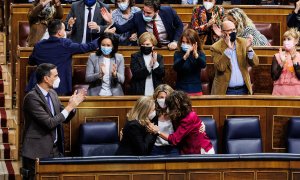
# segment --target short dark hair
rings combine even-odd
[[[171,119],[175,124],[175,126],[177,126],[181,120],[187,116],[192,110],[191,100],[190,99],[186,93],[182,91],[174,91],[169,95],[167,96],[165,101],[166,105],[169,110],[169,116]]]
[[[48,23],[48,32],[50,36],[52,36],[56,34],[60,29],[61,31],[63,24],[62,26],[62,21],[58,19],[55,19],[51,21]]]
[[[43,63],[39,65],[38,66],[36,70],[36,79],[38,84],[39,84],[43,82],[44,76],[50,76],[50,72],[52,69],[56,69],[57,67],[56,65],[49,63]]]
[[[135,1],[133,0],[129,0],[129,7],[133,7],[135,5]],[[118,5],[117,0],[115,0],[115,8],[118,8]]]
[[[118,52],[118,49],[119,41],[118,37],[117,37],[112,33],[106,33],[102,34],[98,40],[98,44],[99,48],[96,53],[97,56],[101,56],[103,54],[101,50],[101,44],[102,40],[106,39],[107,38],[111,40],[112,41],[113,49],[112,47],[112,52],[110,53],[111,57],[113,57],[116,55],[114,54]]]
[[[155,12],[159,10],[160,10],[160,0],[144,0],[144,5],[150,7],[152,7],[153,8]]]

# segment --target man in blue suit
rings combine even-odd
[[[50,37],[37,43],[34,48],[32,53],[29,58],[29,65],[38,65],[44,63],[50,63],[56,65],[61,78],[61,85],[56,89],[55,89],[58,95],[70,95],[72,92],[72,54],[84,53],[96,50],[98,47],[97,39],[96,39],[90,43],[86,44],[73,43],[70,39],[64,38],[66,35],[65,27],[64,23],[59,20],[52,20],[48,25],[48,30]],[[30,78],[29,83],[25,91],[30,91],[36,83],[35,74],[33,73]]]
[[[176,12],[171,7],[167,6],[160,6],[160,0],[145,0],[144,3],[143,11],[134,14],[133,18],[123,25],[118,25],[113,23],[111,14],[104,8],[101,9],[101,13],[103,18],[110,24],[116,28],[116,32],[121,34],[126,32],[135,30],[139,37],[143,33],[147,31],[153,33],[158,41],[160,46],[167,45],[170,50],[173,50],[177,48],[177,43],[183,31],[183,24]]]

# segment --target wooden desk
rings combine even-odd
[[[166,180],[194,180],[199,179],[212,180],[249,179],[255,180],[264,179],[278,179],[283,180],[299,179],[299,167],[300,163],[299,158],[294,159],[291,157],[284,159],[285,154],[278,154],[279,157],[276,160],[276,155],[270,155],[275,157],[268,158],[268,154],[253,155],[258,157],[256,158],[251,157],[252,155],[242,155],[235,154],[231,155],[193,155],[185,158],[184,156],[170,157],[144,157],[146,156],[127,157],[123,159],[116,157],[92,157],[84,158],[76,157],[60,158],[53,160],[49,159],[45,160],[38,160],[36,164],[37,180],[51,179],[58,180],[76,180],[83,179],[94,180],[98,179],[121,180],[141,180],[145,179]],[[287,157],[291,155],[286,154]]]

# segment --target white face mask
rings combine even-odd
[[[164,98],[160,99],[157,99],[157,102],[161,108],[165,108],[166,107],[165,100]]]
[[[118,3],[118,6],[121,11],[124,11],[128,8],[129,4],[128,2],[120,2],[122,3]]]
[[[59,77],[56,79],[55,80],[53,83],[53,88],[55,89],[59,87],[60,82],[60,78]]]
[[[215,5],[211,2],[209,2],[205,1],[204,3],[203,1],[203,5],[207,11],[208,10],[209,10]]]
[[[148,116],[148,117],[151,121],[156,115],[156,111],[152,111]]]

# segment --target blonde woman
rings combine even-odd
[[[300,53],[296,51],[296,46],[299,40],[300,32],[296,28],[292,28],[284,33],[283,38],[284,36],[283,45],[284,51],[280,48],[278,53],[274,55],[272,63],[271,74],[274,84],[272,95],[283,95],[296,96],[300,96],[300,65],[299,67],[300,61]]]
[[[157,43],[155,36],[149,32],[144,32],[139,38],[140,47],[140,51],[137,52],[131,55],[130,69],[132,73],[131,86],[131,94],[136,95],[141,95],[152,96],[155,88],[160,84],[162,84],[162,80],[165,74],[163,56],[154,51],[154,47]]]
[[[226,19],[234,23],[237,31],[237,37],[250,38],[248,37],[253,38],[252,46],[268,46],[270,45],[266,37],[258,31],[250,18],[248,18],[248,17],[242,9],[238,8],[234,8],[229,10],[228,10],[226,14]]]
[[[134,155],[138,156],[143,155],[149,155],[155,142],[157,135],[150,134],[147,130],[147,125],[151,124],[150,120],[151,120],[156,116],[155,105],[153,98],[144,96],[138,99],[134,106],[127,115],[127,121],[123,129],[123,136],[121,142],[119,143],[119,147],[115,155]]]

